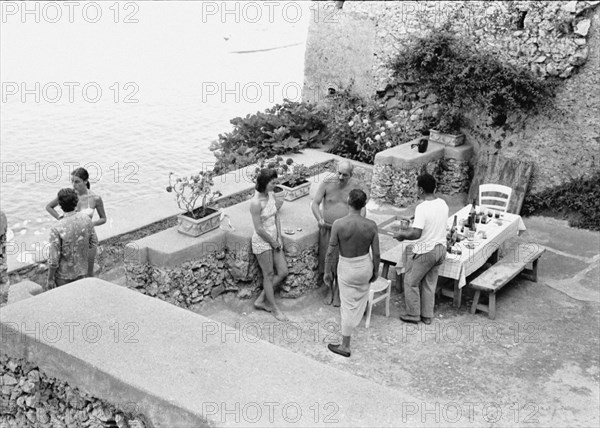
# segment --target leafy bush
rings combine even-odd
[[[578,214],[569,223],[572,227],[584,228],[592,230],[600,230],[600,171],[596,171],[590,178],[579,178],[536,194],[527,194],[522,209],[522,213],[526,215],[531,215],[543,210],[563,210],[564,215],[570,212]]]
[[[228,171],[238,169],[256,162],[262,159],[272,157],[276,155],[297,152],[307,147],[314,147],[320,144],[324,137],[322,132],[325,127],[325,113],[314,104],[286,101],[282,104],[278,104],[264,112],[248,115],[244,118],[236,117],[229,122],[234,126],[233,131],[219,135],[218,140],[211,144],[210,150],[214,153],[217,161],[214,169],[218,175]]]
[[[554,82],[538,79],[525,69],[503,63],[489,54],[481,53],[464,39],[459,39],[449,28],[449,26],[423,37],[414,39],[388,63],[395,78],[401,81],[411,81],[436,95],[441,105],[440,115],[435,128],[442,132],[458,131],[461,124],[461,111],[477,108],[488,113],[491,125],[502,126],[511,113],[535,111],[544,102],[552,97],[554,92]]]

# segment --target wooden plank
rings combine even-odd
[[[509,159],[493,153],[487,152],[480,152],[478,156],[474,175],[469,192],[469,202],[479,195],[479,184],[490,183],[501,184],[511,187],[513,191],[507,212],[519,214],[522,206],[523,202],[533,170],[533,163],[514,159]]]

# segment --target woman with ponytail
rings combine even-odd
[[[102,198],[90,190],[89,175],[85,168],[80,167],[74,170],[71,174],[71,182],[79,197],[79,201],[76,210],[89,216],[92,221],[92,226],[98,226],[103,224],[107,221]],[[58,198],[54,198],[45,208],[54,218],[59,219],[62,217],[55,209],[58,205]],[[89,254],[88,277],[94,277],[94,264],[96,253],[95,247]],[[100,218],[93,220],[95,210]]]

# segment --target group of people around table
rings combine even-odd
[[[353,165],[347,161],[338,162],[336,174],[326,177],[319,186],[310,208],[319,226],[319,278],[326,286],[325,303],[340,306],[342,343],[328,345],[329,350],[345,357],[351,357],[350,342],[352,331],[360,323],[366,308],[370,286],[379,276],[380,253],[377,223],[365,217],[368,196],[361,188],[361,184],[353,175]],[[406,263],[404,285],[406,313],[399,318],[405,322],[430,324],[433,316],[438,271],[446,256],[446,227],[449,210],[445,201],[435,195],[436,182],[434,177],[426,173],[417,177],[417,189],[421,202],[416,208],[412,226],[393,235],[398,241],[413,240],[414,244],[411,254]],[[284,255],[278,204],[273,191],[276,184],[277,172],[271,169],[264,169],[259,172],[256,183],[256,192],[250,207],[255,231],[252,237],[252,248],[263,274],[263,290],[254,303],[256,308],[270,312],[280,321],[286,321],[287,317],[277,305],[274,295],[277,287],[282,284],[288,274],[287,262]]]

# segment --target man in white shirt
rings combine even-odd
[[[439,267],[444,262],[446,255],[446,227],[449,210],[445,201],[435,196],[436,182],[434,177],[426,173],[417,178],[418,193],[423,202],[416,207],[414,220],[411,228],[400,231],[393,237],[399,241],[408,240],[416,240],[412,252],[408,257],[404,282],[404,291],[407,314],[399,318],[405,322],[414,323],[422,321],[426,324],[431,324],[434,306]]]

